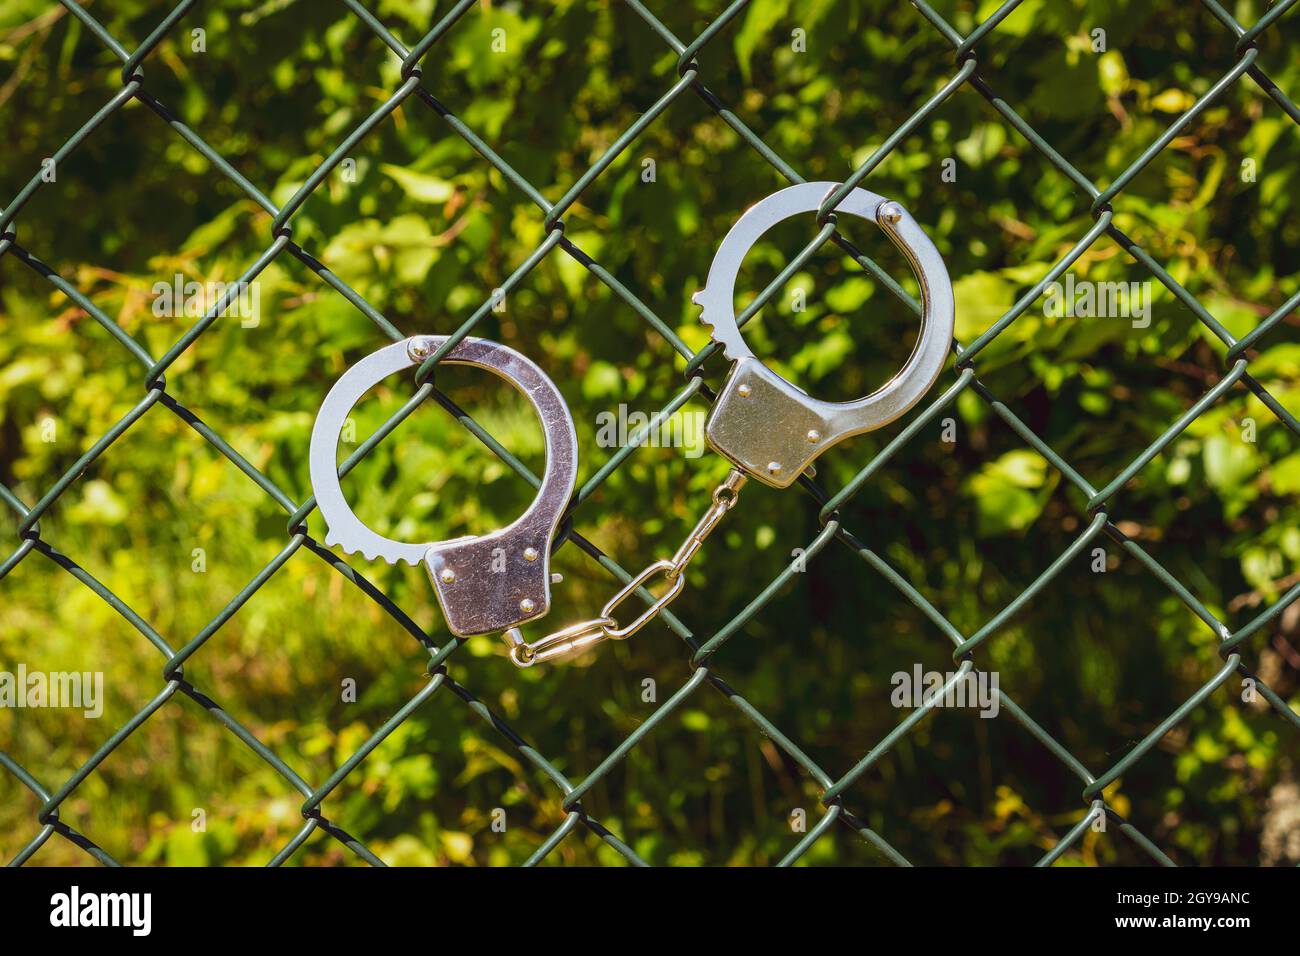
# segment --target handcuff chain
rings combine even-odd
[[[748,478],[741,470],[732,468],[726,479],[713,491],[711,505],[671,559],[662,559],[653,563],[631,578],[604,606],[599,617],[562,628],[534,642],[525,641],[517,627],[505,632],[512,660],[517,666],[525,667],[579,652],[606,640],[625,640],[656,618],[685,588],[684,571],[709,535],[738,499],[739,491]],[[627,626],[619,626],[615,613],[628,598],[658,574],[662,574],[670,587]]]

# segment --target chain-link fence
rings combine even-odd
[[[957,680],[979,668],[980,648],[1030,602],[1049,590],[1066,565],[1106,538],[1154,576],[1212,631],[1223,666],[1111,765],[1089,768],[1016,702],[1014,686],[998,691],[1004,711],[1079,782],[1085,812],[1039,860],[1049,866],[1105,821],[1157,863],[1173,865],[1165,851],[1107,801],[1103,792],[1235,675],[1252,680],[1294,741],[1300,740],[1300,715],[1248,666],[1250,643],[1300,597],[1299,582],[1235,629],[1226,625],[1112,517],[1125,486],[1228,392],[1246,388],[1293,433],[1300,434],[1300,421],[1251,375],[1250,352],[1300,305],[1295,294],[1240,338],[1231,334],[1179,281],[1115,223],[1112,202],[1225,92],[1241,81],[1257,84],[1276,108],[1300,125],[1300,108],[1263,72],[1257,43],[1296,3],[1279,1],[1253,24],[1244,25],[1215,0],[1202,5],[1236,40],[1236,64],[1175,117],[1166,130],[1103,190],[1016,112],[1016,90],[999,90],[996,71],[981,64],[980,48],[1024,0],[1009,0],[964,36],[928,3],[914,0],[917,29],[932,28],[954,48],[951,77],[872,151],[823,206],[814,238],[739,316],[743,323],[774,298],[783,284],[830,240],[918,315],[920,303],[835,227],[834,207],[958,91],[972,89],[1086,201],[1095,224],[978,338],[954,344],[954,367],[901,430],[842,487],[828,489],[806,475],[789,499],[816,502],[821,531],[803,545],[803,560],[813,565],[833,543],[846,547],[952,642]],[[634,864],[644,862],[630,844],[584,809],[583,798],[706,686],[718,690],[820,788],[822,813],[786,851],[782,864],[797,862],[840,823],[896,864],[910,861],[854,810],[846,792],[927,718],[934,706],[917,707],[850,766],[824,767],[716,670],[727,646],[799,573],[798,561],[758,588],[738,615],[703,636],[669,611],[661,618],[688,648],[692,675],[596,766],[573,780],[446,669],[464,641],[433,642],[423,628],[355,568],[307,533],[314,502],[291,495],[176,399],[166,376],[178,358],[212,328],[237,293],[233,287],[160,356],[154,354],[23,243],[23,210],[39,191],[59,189],[37,170],[0,214],[0,260],[35,271],[104,328],[143,368],[144,397],[33,502],[0,485],[5,503],[17,514],[18,545],[0,565],[0,579],[28,560],[51,560],[108,604],[157,650],[164,664],[159,692],[65,780],[39,780],[3,751],[0,764],[41,800],[30,840],[13,861],[26,863],[56,834],[104,864],[117,862],[93,838],[61,820],[60,809],[117,748],[178,695],[191,698],[302,795],[302,825],[271,862],[286,863],[321,830],[373,865],[382,860],[327,812],[330,795],[415,711],[436,695],[461,701],[466,719],[504,740],[522,766],[538,771],[563,793],[564,816],[527,861],[538,864],[582,827]],[[409,123],[423,114],[462,139],[511,186],[529,197],[544,227],[544,239],[419,368],[409,401],[345,460],[341,473],[351,471],[409,415],[431,399],[454,415],[525,482],[536,488],[539,477],[433,384],[437,363],[547,257],[564,255],[587,270],[684,359],[685,384],[659,414],[665,419],[691,402],[714,397],[703,370],[717,346],[692,349],[639,295],[565,234],[565,213],[660,116],[684,99],[697,98],[790,184],[805,178],[709,88],[700,57],[746,11],[749,0],[731,2],[695,37],[680,38],[641,0],[625,0],[646,38],[677,55],[677,79],[553,202],[428,89],[420,67],[478,4],[459,0],[410,46],[359,0],[343,3],[401,62],[401,82],[370,115],[350,129],[289,200],[277,205],[151,93],[144,66],[163,40],[183,29],[198,0],[179,3],[141,40],[111,34],[86,7],[64,0],[64,8],[122,62],[119,87],[51,156],[59,164],[133,99],[142,104],[272,217],[271,238],[237,282],[250,283],[284,256],[296,259],[394,341],[427,329],[400,329],[294,239],[294,217],[354,149],[405,104]],[[979,378],[979,356],[1104,236],[1120,246],[1226,347],[1222,377],[1099,489],[1056,452]],[[282,549],[189,640],[177,646],[41,532],[42,516],[157,405],[179,417],[269,496],[287,515]],[[843,507],[963,394],[976,396],[1083,496],[1086,519],[1078,536],[1017,597],[975,630],[962,631],[841,517]],[[428,681],[325,780],[307,781],[292,768],[293,759],[262,740],[186,678],[185,665],[300,551],[313,553],[365,594],[429,652]],[[613,585],[630,581],[629,571],[575,529],[574,515],[643,444],[654,422],[598,466],[570,501],[555,547],[574,546],[606,571]],[[11,143],[9,162],[28,157]],[[21,602],[24,595],[11,589],[4,601]]]

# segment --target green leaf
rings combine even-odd
[[[1039,514],[1041,507],[1035,495],[1022,489],[984,477],[978,477],[971,482],[971,493],[976,496],[979,533],[984,536],[993,536],[1015,531],[1021,531],[1030,526]]]
[[[624,380],[617,366],[603,361],[595,361],[588,368],[582,382],[582,392],[585,398],[592,399],[599,399],[615,395],[623,390]]]
[[[997,155],[1007,141],[1005,126],[1001,122],[980,124],[970,135],[956,144],[955,149],[959,158],[970,167],[978,168]]]
[[[1244,485],[1259,471],[1256,456],[1250,443],[1221,434],[1211,436],[1206,442],[1203,453],[1206,476],[1210,485],[1226,497],[1236,497],[1242,494]]]
[[[1016,450],[1005,454],[992,465],[990,471],[1005,479],[1009,483],[1024,488],[1039,488],[1044,484],[1048,466],[1046,460],[1036,452],[1028,450]]]
[[[408,197],[418,202],[437,204],[445,203],[456,191],[455,184],[430,174],[417,172],[395,164],[380,164],[380,170],[396,181]]]
[[[1104,92],[1111,96],[1118,96],[1125,92],[1129,85],[1129,76],[1125,62],[1121,54],[1114,50],[1109,50],[1098,57],[1098,71],[1100,84]]]
[[[709,715],[704,711],[696,709],[691,709],[683,712],[681,718],[681,724],[683,728],[692,731],[699,732],[708,730],[711,724]]]
[[[114,525],[119,524],[132,512],[121,496],[105,481],[96,479],[86,482],[82,499],[68,509],[70,519],[78,523],[89,524]]]
[[[1274,493],[1280,495],[1292,495],[1300,493],[1300,453],[1294,453],[1282,459],[1274,464],[1269,471],[1269,478],[1271,487]]]
[[[875,289],[874,283],[869,279],[862,277],[852,277],[841,282],[825,294],[824,299],[827,305],[837,313],[848,313],[857,309],[870,299]]]
[[[964,276],[953,284],[956,306],[956,336],[960,342],[969,343],[990,326],[1009,308],[1013,301],[1013,287],[997,274],[989,272],[976,272]]]
[[[988,464],[966,482],[966,492],[975,499],[980,534],[987,536],[1022,531],[1036,520],[1050,493],[1050,487],[1045,487],[1049,465],[1039,454],[1028,450],[1015,450]]]
[[[751,62],[754,51],[789,11],[789,0],[755,0],[750,6],[743,23],[734,40],[734,49],[743,77],[747,83],[751,78]]]

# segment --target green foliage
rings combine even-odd
[[[476,6],[421,61],[422,83],[449,115],[411,97],[357,144],[292,218],[293,239],[405,334],[453,332],[546,238],[542,211],[456,132],[462,122],[553,203],[677,80],[677,55],[629,9],[592,0]],[[271,215],[137,101],[99,127],[17,217],[16,238],[158,358],[198,319],[154,314],[154,283],[235,281],[271,244]],[[41,519],[41,536],[130,606],[176,650],[185,645],[287,544],[287,511],[161,402],[94,463]],[[402,83],[398,58],[342,4],[221,0],[197,5],[145,62],[145,87],[279,206]],[[1085,496],[969,390],[840,508],[843,523],[969,638],[1018,595],[1090,524]],[[316,788],[426,684],[427,650],[354,584],[303,548],[185,664],[185,678]],[[1104,540],[1108,570],[1094,572],[1091,546],[978,649],[979,666],[1096,776],[1109,768],[1221,667],[1214,634],[1131,553]],[[957,71],[951,46],[906,3],[757,0],[698,54],[702,82],[804,178],[842,180]],[[1104,188],[1235,62],[1233,36],[1200,5],[1028,0],[976,48],[980,75],[1073,166]],[[1115,224],[1240,338],[1300,289],[1300,142],[1294,122],[1246,78],[1210,106],[1114,200]],[[950,638],[870,566],[833,542],[720,652],[711,666],[836,779],[907,716],[888,705],[893,672],[952,668]],[[1263,612],[1300,579],[1300,442],[1271,409],[1239,383],[1112,497],[1110,518],[1233,629]],[[978,381],[1100,489],[1223,378],[1225,347],[1183,302],[1155,282],[1150,323],[1047,315],[1039,299],[976,357]],[[900,142],[863,185],[904,203],[935,240],[955,281],[958,339],[967,346],[1003,316],[1092,227],[1088,198],[967,86]],[[565,819],[558,788],[447,685],[414,710],[324,801],[323,813],[390,863],[494,865],[524,861]],[[786,181],[728,124],[689,92],[670,106],[564,215],[565,235],[696,350],[708,341],[692,303],[720,239],[742,210]],[[198,703],[178,692],[78,787],[59,815],[121,860],[178,864],[264,864],[303,827],[301,794]],[[723,696],[702,688],[583,798],[585,809],[652,863],[772,863],[790,850],[792,810],[818,820],[819,787]],[[1039,858],[1086,813],[1081,781],[1005,713],[994,722],[942,711],[924,720],[842,796],[845,806],[916,863],[1028,863]],[[307,436],[323,395],[346,366],[388,340],[375,324],[299,260],[282,253],[260,276],[260,323],[222,317],[167,370],[167,393],[295,499],[308,499]],[[144,395],[145,363],[13,255],[0,256],[0,482],[31,505]],[[1109,804],[1180,863],[1287,862],[1268,847],[1273,803],[1297,773],[1298,734],[1232,678],[1106,793]],[[0,747],[53,791],[160,690],[163,657],[133,626],[54,561],[32,553],[0,582],[0,669],[103,670],[108,702],[99,721],[60,711],[0,711]],[[574,257],[557,248],[474,329],[537,358],[573,406],[585,483],[614,451],[596,445],[597,415],[619,405],[653,414],[682,388],[685,358]],[[516,672],[493,637],[472,639],[449,659],[449,675],[577,782],[689,679],[691,650],[661,624],[569,665]],[[915,336],[912,312],[830,243],[745,329],[754,350],[819,398],[867,394],[903,363]],[[380,444],[343,484],[363,519],[382,533],[418,541],[489,531],[520,513],[533,489],[432,403]],[[119,89],[120,64],[78,20],[45,0],[0,3],[1,202]],[[676,549],[727,468],[716,456],[642,448],[573,513],[576,529],[633,570]],[[817,505],[804,493],[752,487],[699,557],[676,611],[703,641],[744,608],[818,534]],[[481,373],[439,368],[437,385],[536,472],[544,449],[527,404]],[[1294,708],[1300,705],[1300,605],[1292,605],[1241,647],[1244,660]],[[1293,417],[1300,412],[1300,326],[1290,314],[1248,352],[1251,374]],[[562,548],[552,625],[592,616],[616,582],[575,546]],[[349,560],[439,645],[449,640],[423,570],[370,564]],[[743,307],[813,235],[811,215],[775,228],[747,257],[737,304]],[[38,799],[0,770],[0,857],[9,859],[35,836]],[[838,491],[906,425],[906,420],[838,447],[817,462],[819,484]],[[167,4],[128,0],[85,6],[130,49],[151,31]],[[1293,98],[1300,90],[1292,15],[1260,38],[1259,65]],[[1106,236],[1074,264],[1076,279],[1127,283],[1152,277]],[[427,0],[370,5],[409,47],[450,5]],[[803,860],[823,864],[880,863],[878,851],[837,826]],[[409,380],[391,379],[353,414],[360,443],[410,396]],[[1062,859],[1072,865],[1143,859],[1116,831],[1089,834]],[[841,219],[841,229],[915,295],[903,258],[871,227]],[[687,42],[719,13],[716,2],[650,5]],[[617,864],[618,852],[580,827],[547,861]],[[358,863],[343,845],[317,831],[291,860],[296,865]],[[1001,4],[934,4],[965,35]],[[56,837],[35,862],[81,862],[81,850]],[[702,372],[715,389],[727,370],[719,355]],[[1242,1],[1232,11],[1249,25],[1265,7]],[[191,51],[190,29],[206,30],[206,53]],[[1092,52],[1093,28],[1107,29],[1107,52]]]

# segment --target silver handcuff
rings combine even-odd
[[[882,427],[910,410],[935,383],[947,359],[954,327],[954,299],[949,276],[935,246],[900,204],[854,187],[833,210],[877,223],[906,257],[919,281],[922,303],[921,327],[912,353],[901,370],[875,392],[853,402],[835,403],[815,399],[765,366],[744,342],[734,311],[734,287],[740,267],[751,246],[774,225],[797,214],[815,211],[839,183],[821,182],[793,185],[770,195],[746,211],[725,236],[715,256],[704,289],[693,297],[712,336],[733,364],[704,424],[707,444],[735,466],[712,495],[712,504],[672,558],[656,561],[631,578],[603,607],[600,615],[528,642],[519,627],[546,614],[550,605],[550,552],[560,520],[574,490],[578,446],[572,417],[558,389],[537,365],[511,348],[483,339],[465,338],[441,361],[482,367],[506,379],[529,399],[542,424],[547,462],[538,493],[526,512],[510,525],[486,535],[412,544],[377,535],[358,520],[342,495],[336,462],[338,440],[350,410],[368,389],[387,376],[420,363],[448,340],[446,336],[417,336],[376,351],[349,369],[326,395],[313,428],[309,458],[311,481],[328,532],[325,543],[390,562],[424,563],[450,630],[460,637],[502,632],[514,664],[523,667],[576,654],[604,640],[625,640],[651,621],[685,588],[684,570],[710,533],[737,501],[740,489],[750,477],[772,487],[787,488],[828,448],[847,438]],[[630,596],[662,574],[668,587],[631,622],[621,626],[615,613]]]
[[[486,339],[466,337],[442,358],[443,363],[483,367],[508,381],[529,400],[541,421],[545,442],[546,465],[537,496],[522,516],[504,528],[482,536],[465,536],[441,542],[404,543],[379,535],[358,520],[342,494],[336,461],[339,436],[352,407],[371,387],[389,375],[422,363],[448,340],[446,336],[416,336],[377,350],[347,370],[327,394],[314,423],[309,450],[309,470],[317,506],[327,526],[326,543],[371,559],[425,565],[451,632],[464,637],[503,631],[546,615],[550,605],[550,548],[563,511],[573,491],[577,469],[577,441],[572,417],[558,389],[537,365],[517,351]]]

